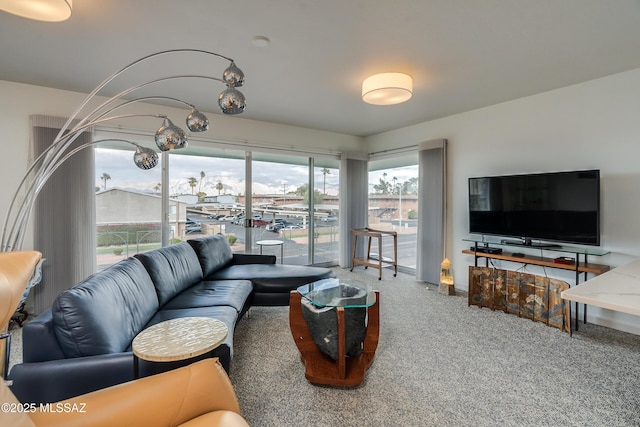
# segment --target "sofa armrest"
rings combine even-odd
[[[131,352],[55,360],[43,362],[16,364],[11,370],[9,376],[13,383],[10,389],[21,402],[38,404],[43,403],[54,402],[132,380],[134,376],[133,367],[133,357]]]
[[[193,419],[195,426],[202,418],[202,424],[232,426],[248,426],[241,416],[238,402],[231,382],[217,359],[207,359],[182,368],[103,389],[55,404],[54,407],[75,408],[82,412],[37,412],[29,415],[37,426],[59,426],[70,427],[91,425],[95,427],[121,425],[180,425]]]
[[[50,308],[24,325],[22,333],[23,361],[28,362],[39,362],[65,358],[64,353],[57,339],[54,329],[55,327],[53,321],[51,309]]]
[[[236,265],[249,264],[276,264],[276,256],[272,255],[246,254],[240,253],[233,253],[232,264]]]

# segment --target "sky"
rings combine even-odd
[[[215,188],[218,181],[223,184],[222,194],[244,194],[245,171],[244,166],[244,159],[214,158],[172,154],[170,161],[170,183],[169,194],[192,194],[192,189],[189,184],[189,177],[197,178],[198,183],[193,190],[194,194],[200,190],[209,195],[216,195],[220,192]],[[119,188],[154,192],[154,188],[161,182],[161,164],[150,170],[140,170],[133,164],[133,151],[96,148],[96,187],[103,188],[104,182],[101,178],[105,173],[111,177],[106,182],[106,188]],[[257,161],[253,161],[253,194],[280,194],[292,192],[308,182],[308,168],[307,164],[297,165]],[[321,193],[326,182],[326,195],[338,195],[339,169],[332,169],[324,176],[320,167],[315,167],[315,186]],[[400,183],[418,175],[417,166],[369,172],[370,183],[377,184],[383,173],[387,172],[386,179],[390,181],[392,177],[397,177]],[[201,170],[205,175],[200,185],[200,174]]]

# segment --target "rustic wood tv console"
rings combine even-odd
[[[575,272],[575,284],[580,284],[580,275],[584,273],[584,281],[589,273],[596,275],[609,271],[610,265],[592,263],[588,261],[589,256],[604,256],[610,252],[597,247],[584,247],[560,245],[549,247],[541,247],[521,245],[516,245],[498,240],[476,239],[471,238],[462,240],[470,243],[470,249],[463,250],[462,253],[474,256],[474,266],[478,266],[478,259],[485,258],[485,267],[489,267],[489,259],[495,259],[518,263],[525,265],[534,265],[571,271]],[[569,254],[573,255],[573,262],[568,264],[556,262],[557,257],[545,256],[536,256],[529,253],[534,250],[539,251],[543,255],[550,253],[554,255]],[[578,331],[578,322],[579,312],[578,301],[575,305],[575,330]],[[482,252],[486,248],[499,248],[503,250],[498,253]],[[583,316],[583,322],[586,323],[586,304]]]

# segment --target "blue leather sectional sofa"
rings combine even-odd
[[[233,339],[235,326],[250,306],[273,306],[288,305],[290,290],[314,281],[335,276],[328,268],[276,264],[274,256],[232,253],[225,236],[217,235],[197,239],[136,255],[120,262],[90,277],[59,295],[50,309],[26,324],[23,330],[23,363],[13,367],[9,376],[13,382],[12,391],[22,402],[37,403],[57,401],[131,380],[134,375],[131,342],[138,333],[148,327],[168,319],[196,316],[212,317],[225,322],[229,332],[225,341],[214,352],[228,373],[233,353]],[[141,377],[180,365],[147,363],[140,360],[139,370]]]

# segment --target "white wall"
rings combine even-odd
[[[446,138],[449,142],[448,173],[447,256],[452,262],[456,288],[468,290],[468,266],[474,262],[472,256],[460,254],[469,244],[462,241],[468,234],[467,178],[473,176],[583,169],[601,169],[602,222],[601,247],[610,251],[611,255],[589,258],[593,262],[617,266],[640,257],[640,69],[608,77],[393,131],[367,138],[365,142],[371,152],[414,144],[437,138]],[[589,307],[589,321],[640,334],[640,317]],[[547,268],[547,274],[574,283],[574,275]],[[528,267],[527,271],[536,274],[545,274],[541,267]],[[518,264],[503,263],[502,268],[518,268]]]
[[[592,261],[617,266],[640,257],[640,73],[639,69],[477,110],[404,128],[362,139],[356,137],[218,115],[209,115],[216,123],[209,132],[213,137],[283,147],[305,147],[346,152],[360,152],[365,145],[370,152],[411,145],[438,138],[445,138],[449,140],[447,239],[447,256],[452,262],[456,288],[467,290],[467,268],[473,261],[471,257],[460,253],[467,245],[461,239],[468,236],[467,213],[467,178],[471,176],[594,168],[601,169],[602,185],[602,246],[613,254]],[[0,166],[0,181],[3,189],[0,195],[0,212],[6,212],[12,192],[27,169],[28,116],[32,114],[69,115],[83,98],[83,94],[0,81],[0,123],[2,130]],[[640,334],[640,318],[589,307],[590,321]],[[548,275],[572,281],[572,275],[548,269]],[[154,111],[159,110],[182,114],[181,110],[155,106]],[[544,274],[541,270],[530,268],[531,273]],[[149,130],[158,122],[148,121]]]

